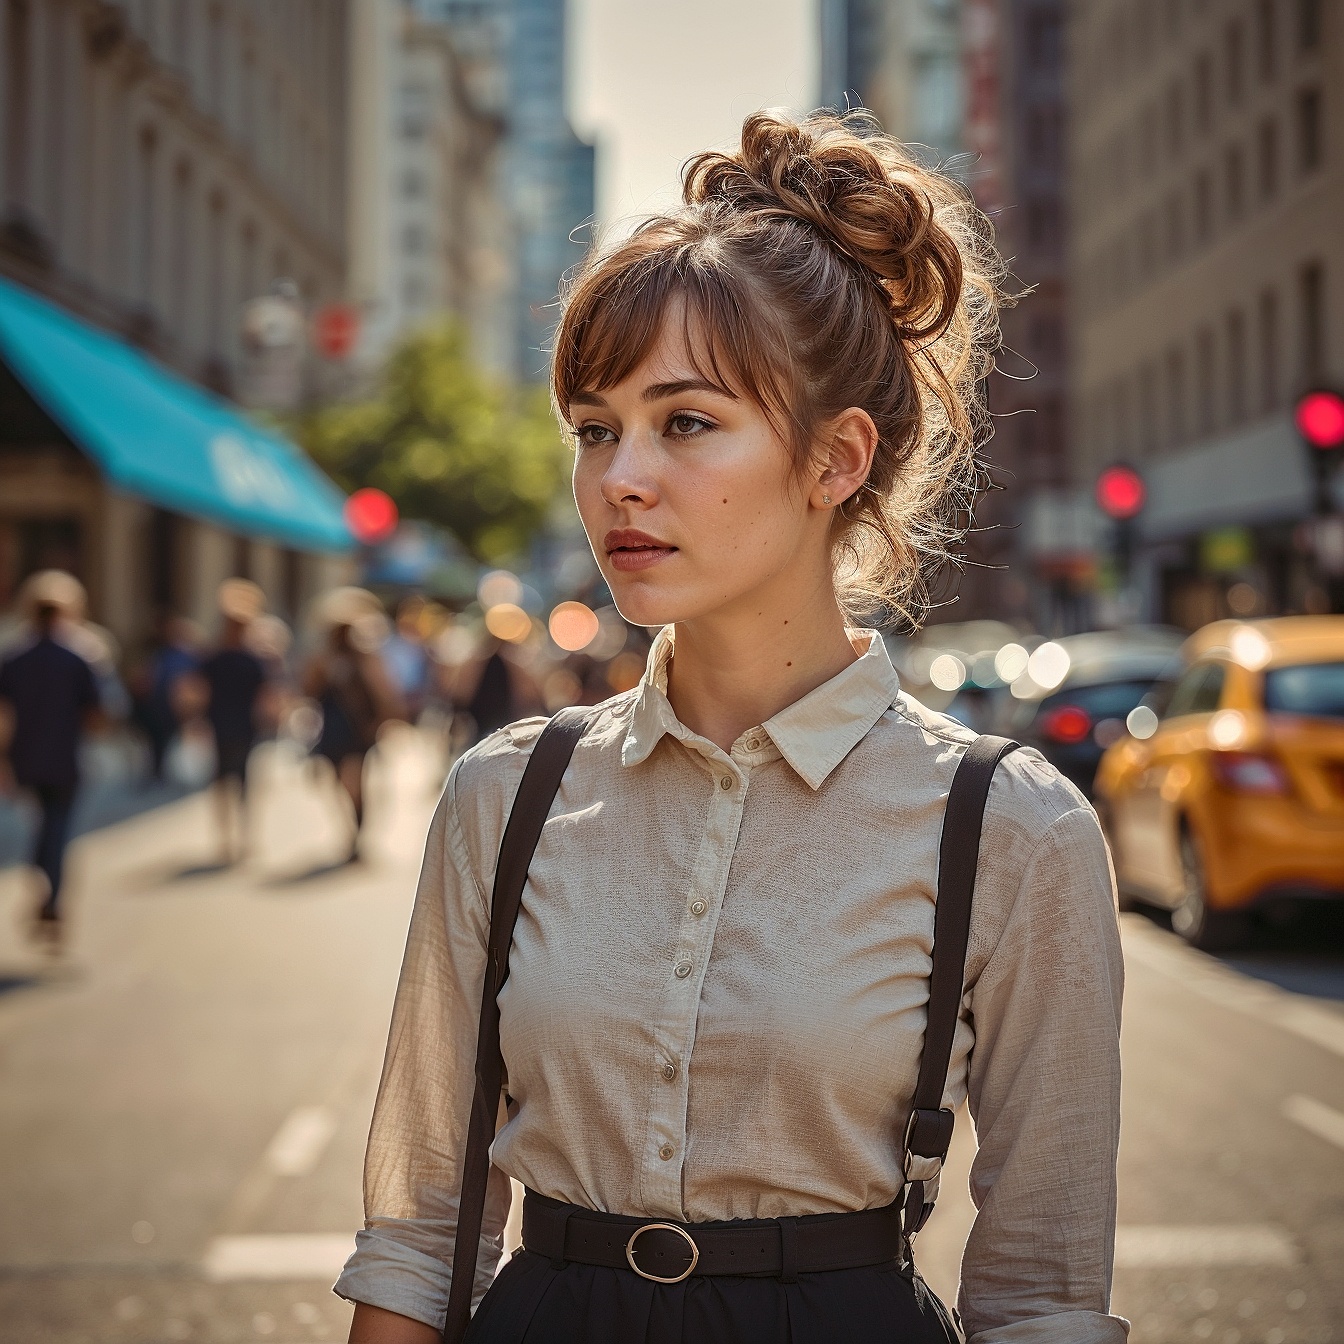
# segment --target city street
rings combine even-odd
[[[393,737],[373,771],[367,861],[333,868],[347,835],[332,787],[320,788],[302,762],[269,747],[254,760],[258,827],[250,860],[235,870],[214,867],[209,800],[193,796],[82,837],[71,852],[71,944],[63,961],[48,964],[22,940],[26,892],[19,869],[0,871],[0,1315],[2,1344],[343,1339],[350,1312],[328,1289],[360,1218],[359,1167],[420,850],[442,764],[425,740],[408,730]],[[1252,952],[1216,959],[1187,950],[1149,917],[1124,916],[1128,966],[1125,1100],[1115,1304],[1141,1343],[1323,1344],[1344,1334],[1344,940],[1329,919]],[[939,1212],[921,1239],[921,1260],[936,1289],[950,1294],[969,1215],[964,1176],[971,1143],[963,1117]]]

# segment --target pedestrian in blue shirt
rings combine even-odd
[[[77,580],[62,571],[43,571],[29,579],[22,596],[30,619],[30,634],[0,665],[0,750],[6,747],[14,782],[35,796],[40,815],[32,863],[46,877],[47,891],[36,912],[35,934],[58,948],[62,929],[60,902],[64,857],[79,778],[77,751],[82,730],[99,709],[99,698],[93,671],[85,660],[61,641],[61,626],[79,618],[84,606],[84,590]]]

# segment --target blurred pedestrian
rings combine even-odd
[[[175,701],[175,692],[179,679],[199,671],[201,634],[195,623],[183,617],[168,614],[161,622],[159,641],[137,675],[134,699],[135,720],[144,733],[150,749],[152,774],[155,779],[163,779],[165,755],[180,726]]]
[[[247,645],[249,625],[265,610],[265,595],[258,585],[246,579],[232,578],[221,584],[217,596],[222,623],[218,646],[201,664],[200,675],[208,691],[206,715],[213,731],[215,750],[215,779],[213,790],[219,830],[221,862],[226,866],[245,855],[248,841],[247,762],[258,737],[258,714],[267,676],[262,660]]]
[[[388,622],[376,597],[362,588],[340,588],[327,595],[319,607],[319,619],[326,627],[326,644],[308,663],[303,679],[303,691],[319,703],[323,725],[313,752],[329,761],[353,809],[354,826],[347,861],[357,861],[364,818],[364,772],[367,754],[376,745],[379,729],[387,721],[405,717],[401,700],[379,653],[388,635]]]
[[[402,600],[397,609],[395,624],[381,652],[388,672],[401,698],[408,720],[415,724],[426,705],[432,688],[434,665],[420,622],[427,605],[422,597],[413,595]]]
[[[64,857],[79,779],[78,748],[81,733],[99,714],[99,697],[94,672],[89,663],[62,640],[63,627],[79,621],[85,607],[84,587],[70,574],[49,569],[29,578],[19,599],[30,623],[26,639],[0,665],[0,719],[0,752],[6,751],[15,784],[32,792],[39,807],[39,823],[31,861],[46,879],[46,890],[36,911],[35,934],[55,949],[60,945],[62,925],[61,899]]]
[[[573,482],[579,516],[618,611],[635,626],[660,629],[639,684],[593,708],[510,725],[463,755],[450,775],[427,847],[367,1153],[365,1226],[336,1289],[356,1302],[351,1344],[503,1344],[525,1338],[631,1344],[754,1344],[830,1340],[952,1344],[963,1334],[915,1270],[914,1237],[930,1212],[960,1102],[967,1097],[977,1133],[976,1220],[961,1263],[960,1316],[966,1339],[1124,1344],[1129,1324],[1108,1311],[1116,1202],[1122,966],[1113,877],[1095,813],[1039,754],[974,732],[905,696],[871,612],[926,615],[925,575],[956,550],[979,480],[1002,265],[965,190],[860,115],[763,113],[747,118],[738,150],[701,153],[683,171],[684,206],[591,253],[567,292],[553,344],[551,391],[577,446]],[[512,1177],[523,1183],[522,1249],[494,1276]]]

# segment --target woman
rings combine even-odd
[[[313,751],[331,761],[339,784],[352,804],[354,824],[347,861],[357,862],[364,815],[364,775],[366,756],[375,745],[380,726],[403,715],[400,699],[377,651],[387,632],[387,622],[376,596],[361,589],[340,588],[327,595],[319,614],[328,627],[326,647],[310,659],[303,676],[303,692],[320,703],[323,728]]]
[[[902,1142],[924,1038],[940,829],[952,775],[974,735],[902,694],[881,638],[848,625],[847,613],[918,613],[921,572],[944,554],[973,490],[982,380],[996,340],[994,257],[963,193],[859,118],[751,116],[737,154],[705,153],[687,165],[684,207],[593,259],[569,292],[553,355],[555,406],[577,441],[574,492],[594,553],[622,614],[635,625],[662,626],[641,685],[590,712],[533,859],[499,1004],[508,1109],[495,1141],[478,1288],[488,1285],[513,1177],[529,1189],[524,1216],[561,1220],[561,1249],[515,1254],[474,1316],[470,1341],[951,1341],[954,1328],[904,1261],[753,1277],[703,1273],[659,1284],[638,1264],[587,1263],[568,1249],[566,1225],[625,1227],[608,1214],[699,1228],[727,1220],[766,1220],[780,1247],[796,1244],[800,1217],[822,1214],[839,1243],[861,1213],[898,1207],[905,1183]],[[1108,859],[1092,810],[1035,752],[1017,751],[999,766],[988,798],[965,985],[943,1105],[969,1098],[981,1145],[971,1184],[979,1212],[963,1264],[960,1312],[970,1340],[1122,1341],[1126,1323],[1107,1314],[1118,1124],[1120,956]],[[367,1223],[337,1289],[357,1304],[351,1341],[430,1344],[444,1319],[468,1117],[494,863],[511,802],[542,724],[529,720],[495,733],[455,766],[431,832],[366,1164]]]

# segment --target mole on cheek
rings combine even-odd
[[[726,505],[729,502],[727,498],[722,499],[722,503]]]

